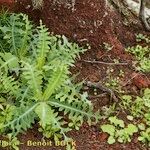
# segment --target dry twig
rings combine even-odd
[[[85,84],[86,86],[96,88],[108,93],[110,96],[110,100],[112,103],[112,100],[116,102],[118,102],[118,99],[115,94],[113,90],[108,88],[104,86],[99,82],[96,83],[96,82],[87,81]]]
[[[128,63],[112,63],[100,61],[94,61],[96,60],[91,61],[87,60],[80,60],[87,63],[98,64],[111,65],[128,65]]]

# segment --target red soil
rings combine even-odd
[[[122,17],[116,10],[111,8],[106,4],[104,0],[76,0],[75,8],[73,12],[71,9],[65,7],[65,3],[61,4],[55,3],[55,4],[50,0],[45,0],[44,3],[43,9],[39,10],[33,10],[30,0],[18,0],[13,7],[14,12],[22,12],[27,13],[37,24],[41,18],[43,22],[49,28],[50,32],[54,32],[56,34],[63,34],[69,38],[71,42],[72,41],[78,42],[80,45],[84,45],[88,42],[92,48],[82,55],[80,61],[77,61],[74,68],[71,69],[72,73],[76,73],[81,72],[78,76],[78,81],[82,81],[84,79],[92,81],[99,81],[103,82],[108,80],[108,68],[113,69],[113,71],[109,72],[113,77],[117,77],[121,69],[126,73],[124,77],[120,78],[122,83],[127,91],[138,90],[138,88],[150,87],[150,75],[141,76],[137,75],[136,78],[132,79],[134,71],[130,64],[130,63],[134,58],[130,55],[125,52],[125,47],[135,44],[135,34],[144,32],[141,26],[137,25],[136,27],[130,26],[131,27],[125,26],[122,22]],[[76,141],[77,145],[77,150],[128,150],[146,150],[147,148],[138,143],[136,136],[131,143],[125,144],[118,144],[108,145],[106,140],[108,135],[99,132],[99,126],[88,127],[87,125],[83,125],[79,132],[75,131],[70,132],[69,135]],[[34,127],[34,130],[30,130],[26,135],[21,135],[20,137],[21,141],[28,141],[26,139],[39,140],[43,137],[39,134]],[[117,65],[97,64],[87,63],[82,60],[94,60],[106,62],[112,62],[114,58],[117,59],[121,62],[126,62],[130,65]],[[92,101],[97,109],[104,105],[108,104],[109,100],[107,96],[102,99],[98,98]],[[26,147],[26,144],[21,146],[21,150],[59,150],[55,147],[51,148],[37,147]],[[104,50],[103,42],[110,44],[113,47],[111,51]],[[58,0],[59,2],[62,0]],[[10,6],[10,2],[8,5]]]

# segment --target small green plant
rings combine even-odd
[[[44,1],[42,0],[32,0],[32,4],[34,9],[41,9],[43,7]]]
[[[101,126],[102,131],[107,133],[109,134],[108,143],[111,144],[115,143],[116,141],[116,140],[121,143],[131,142],[131,137],[132,137],[134,133],[138,132],[138,128],[133,124],[128,124],[126,128],[124,122],[124,121],[119,119],[115,116],[116,117],[109,117],[109,119],[108,119],[110,123],[111,124],[105,124]]]
[[[125,72],[123,70],[119,70],[119,77],[124,77],[125,76]]]
[[[113,46],[108,43],[104,42],[103,44],[104,50],[109,51],[111,51],[113,48]]]
[[[134,96],[126,95],[122,96],[122,102],[120,106],[121,106],[122,110],[128,111],[128,114],[132,115],[129,117],[128,115],[128,119],[131,121],[133,121],[135,118],[136,120],[135,124],[136,123],[139,129],[140,133],[138,140],[146,144],[150,145],[150,113],[150,89],[148,88],[147,88],[142,92],[143,96]],[[142,123],[139,123],[140,122]]]
[[[138,140],[145,144],[148,144],[150,147],[150,113],[146,113],[144,116],[143,122],[145,122],[140,124],[139,123],[140,134],[138,138]]]
[[[150,109],[150,89],[148,88],[147,87],[144,91],[144,94],[142,98],[144,102],[144,105]]]
[[[73,12],[75,10],[75,6],[76,0],[53,0],[51,1],[52,5],[58,4],[62,5],[67,8],[70,9],[72,9]],[[32,4],[34,9],[39,9],[43,8],[44,4],[44,0],[32,0]]]
[[[136,68],[136,69],[144,72],[150,72],[150,48],[147,46],[144,47],[139,45],[135,45],[137,46],[129,47],[128,47],[127,51],[133,54],[136,58],[138,62],[136,62],[140,65],[137,67]]]
[[[114,103],[113,105],[107,106],[103,106],[102,109],[102,114],[103,114],[102,118],[105,119],[111,116],[115,113],[116,109],[116,104]]]
[[[1,135],[11,135],[13,140],[18,134],[23,132],[32,127],[36,120],[39,124],[39,131],[44,133],[42,134],[49,138],[54,138],[54,140],[58,140],[62,138],[67,141],[70,140],[65,133],[75,128],[77,131],[82,124],[85,118],[89,125],[97,122],[100,119],[99,112],[94,113],[92,104],[87,98],[87,93],[80,93],[81,84],[74,84],[70,74],[69,68],[74,65],[75,57],[87,50],[74,43],[70,43],[65,36],[55,36],[49,33],[47,28],[40,21],[40,26],[36,27],[28,20],[28,16],[23,14],[12,14],[7,16],[7,20],[2,20],[0,21],[3,26],[0,26],[0,30],[1,36],[0,40],[2,44],[2,48],[0,48],[0,131]]]
[[[147,43],[150,43],[150,39],[147,35],[139,34],[141,33],[137,34],[136,35],[136,41],[139,42],[143,41]]]
[[[130,47],[126,50],[128,51],[136,56],[136,58],[140,60],[144,58],[147,53],[149,53],[149,47],[148,46],[144,47],[143,47],[139,45],[134,46],[136,47],[132,46],[134,47]]]
[[[141,41],[147,44],[146,45],[146,46],[137,45],[132,47],[130,47],[126,50],[128,51],[134,55],[136,57],[138,66],[136,66],[136,69],[144,72],[150,72],[150,47],[149,49],[150,38],[146,35],[141,34],[137,34],[136,37],[137,42],[141,42]]]
[[[145,114],[146,110],[145,112],[146,109],[148,113],[150,109],[150,89],[148,88],[144,90],[143,95],[142,97],[136,96],[134,99],[132,96],[128,95],[124,95],[121,97],[122,101],[120,105],[122,109],[128,110],[134,118],[135,117],[141,117]]]
[[[143,123],[144,121],[146,125],[149,126],[150,126],[150,112],[148,112],[144,114]]]
[[[117,74],[119,75],[114,77],[114,70],[115,72],[114,68],[110,67],[109,66],[106,72],[107,76],[106,77],[107,80],[105,82],[105,86],[106,86],[114,91],[116,91],[118,93],[124,93],[123,89],[122,91],[122,86],[120,84],[120,79],[124,74],[124,73],[121,69],[120,72]],[[114,63],[117,63],[119,62],[115,62],[115,61],[114,59]]]
[[[119,93],[124,93],[124,91],[123,91],[121,86],[120,85],[119,81],[119,77],[114,78],[109,74],[107,82],[105,84],[107,87]]]
[[[135,100],[131,97],[133,96],[127,95],[123,95],[122,97],[122,101],[120,105],[122,109],[128,110],[131,114],[131,115],[135,117],[139,117],[143,115],[145,107],[143,100],[143,99],[137,96]]]
[[[106,86],[112,88],[112,89],[116,89],[119,85],[119,80],[116,78],[111,78],[110,81],[105,84]]]
[[[138,140],[144,143],[148,143],[149,147],[150,145],[150,128],[145,129],[147,130],[141,131],[140,137],[139,135]]]
[[[132,96],[128,95],[123,95],[122,98],[122,103],[119,105],[123,108],[121,109],[125,109],[125,110],[130,108],[130,107],[132,103]]]

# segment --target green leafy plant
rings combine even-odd
[[[122,102],[120,104],[121,108],[129,111],[133,117],[141,117],[143,115],[145,107],[143,100],[141,97],[137,96],[135,100],[133,100],[132,96],[128,95],[124,95],[120,98],[122,98]]]
[[[139,42],[143,41],[147,43],[150,43],[150,38],[146,35],[144,35],[140,33],[138,34],[136,34],[136,41]]]
[[[119,82],[118,79],[114,78],[113,80],[112,77],[110,81],[106,83],[106,86],[111,87],[109,88],[115,89],[119,86]]]
[[[146,113],[144,116],[143,122],[145,122],[140,124],[139,123],[140,134],[138,138],[138,140],[145,144],[146,144],[150,145],[150,113]]]
[[[138,128],[133,124],[128,124],[126,128],[124,122],[124,121],[119,119],[115,116],[116,117],[109,117],[110,124],[105,124],[101,126],[102,131],[107,133],[109,134],[108,141],[109,144],[112,144],[116,142],[116,140],[121,143],[131,142],[131,137],[132,137],[134,133],[138,132]]]
[[[138,140],[144,143],[148,143],[150,146],[149,142],[150,144],[150,128],[145,129],[147,130],[142,131],[139,137],[138,136]]]
[[[143,59],[145,56],[149,51],[149,50],[148,46],[144,47],[143,47],[139,45],[134,46],[136,47],[132,46],[134,47],[130,47],[126,50],[128,51],[135,55],[139,60]]]
[[[138,62],[139,66],[135,68],[138,70],[145,72],[150,72],[150,48],[147,46],[144,47],[139,45],[135,45],[137,46],[129,47],[128,46],[127,51],[133,54],[133,56],[134,54]]]
[[[85,119],[86,119],[89,125],[98,121],[100,117],[98,112],[94,113],[92,104],[87,99],[87,93],[80,93],[81,84],[74,84],[72,78],[70,78],[70,73],[69,68],[74,65],[75,57],[87,50],[74,43],[70,43],[65,36],[54,35],[49,33],[47,28],[40,21],[40,26],[36,27],[28,20],[28,16],[23,14],[12,14],[8,16],[6,23],[1,21],[2,26],[0,27],[1,37],[1,42],[4,43],[3,48],[0,48],[0,119],[0,134],[11,134],[12,138],[17,136],[17,134],[25,131],[33,125],[37,120],[40,124],[39,131],[44,133],[43,134],[47,137],[57,140],[61,138],[68,140],[68,138],[65,133],[73,129],[79,129]]]
[[[120,106],[121,106],[122,110],[127,110],[128,114],[132,115],[127,117],[131,121],[135,120],[136,118],[136,121],[134,121],[137,125],[140,131],[139,133],[138,140],[146,144],[150,145],[150,127],[150,89],[148,88],[147,88],[142,91],[142,96],[134,96],[126,95],[122,96],[122,102]]]
[[[148,114],[149,113],[150,103],[150,90],[149,88],[145,88],[147,89],[144,89],[143,94],[143,96],[139,97],[141,96],[136,96],[134,99],[132,96],[128,95],[124,95],[121,97],[122,101],[120,104],[121,108],[129,111],[132,116],[135,117],[142,117],[145,113],[147,109]]]
[[[115,79],[110,73],[107,77],[107,82],[105,84],[107,87],[119,93],[124,93],[124,91],[123,91],[121,86],[119,82],[119,77],[115,77]]]
[[[102,114],[103,114],[102,118],[105,119],[111,116],[113,115],[111,114],[114,114],[116,110],[116,104],[114,103],[113,105],[107,106],[103,106],[102,109]]]
[[[144,91],[143,96],[142,98],[146,107],[150,108],[150,89],[148,88],[147,87]]]
[[[147,126],[150,126],[150,112],[148,112],[144,114],[144,116],[143,120]]]

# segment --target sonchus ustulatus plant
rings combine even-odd
[[[14,138],[19,133],[25,131],[32,126],[35,122],[39,122],[39,131],[43,133],[47,138],[53,138],[58,141],[61,137],[67,140],[66,132],[67,132],[74,128],[78,130],[85,119],[89,125],[98,121],[100,117],[98,112],[94,113],[92,104],[87,98],[87,93],[80,93],[81,85],[80,83],[76,84],[73,83],[70,73],[69,68],[74,65],[75,57],[87,50],[74,43],[70,43],[65,36],[54,35],[49,33],[47,29],[40,20],[40,25],[36,27],[30,22],[27,15],[21,14],[7,14],[5,17],[1,15],[0,24],[0,134],[11,134]]]

